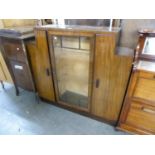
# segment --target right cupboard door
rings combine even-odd
[[[132,58],[130,57],[125,57],[118,55],[117,56],[115,51],[116,43],[116,35],[111,33],[105,34],[107,33],[103,34],[100,34],[96,35],[95,58],[94,56],[95,61],[94,66],[94,75],[93,90],[91,112],[94,115],[100,117],[104,119],[112,124],[114,124],[117,122],[120,111],[125,93],[130,73],[132,64]]]
[[[108,120],[112,117],[112,113],[113,113],[112,108],[109,102],[110,102],[110,97],[111,91],[109,85],[110,87],[110,80],[109,82],[111,65],[110,63],[111,55],[115,46],[113,37],[110,35],[97,35],[96,38],[96,46],[95,55],[94,74],[94,82],[93,89],[92,108],[92,113],[97,116],[104,118]]]

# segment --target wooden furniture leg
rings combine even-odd
[[[15,85],[16,96],[19,96],[19,90],[16,84]]]
[[[4,84],[2,80],[0,80],[0,82],[2,86],[3,89],[5,89]]]

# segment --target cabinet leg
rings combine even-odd
[[[17,86],[15,86],[16,96],[19,96],[19,90]]]
[[[36,102],[39,104],[40,102],[40,100],[38,92],[35,93]]]
[[[2,80],[0,80],[0,82],[2,86],[3,89],[5,89],[4,84]]]

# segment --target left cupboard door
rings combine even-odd
[[[31,63],[32,69],[33,74],[36,87],[40,97],[46,100],[51,101],[55,101],[55,96],[53,84],[53,80],[51,72],[51,67],[49,58],[48,45],[47,46],[46,32],[42,30],[35,30],[36,42],[36,43],[31,42],[27,44],[27,46]]]

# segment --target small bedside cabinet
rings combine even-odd
[[[0,32],[0,42],[2,54],[4,58],[9,70],[15,86],[17,95],[19,94],[19,90],[18,87],[20,87],[27,90],[34,91],[35,91],[35,86],[33,81],[33,77],[31,71],[31,66],[29,60],[28,53],[26,47],[27,42],[34,40],[34,37],[33,28],[29,27],[19,27],[15,28],[9,28],[1,29]]]

